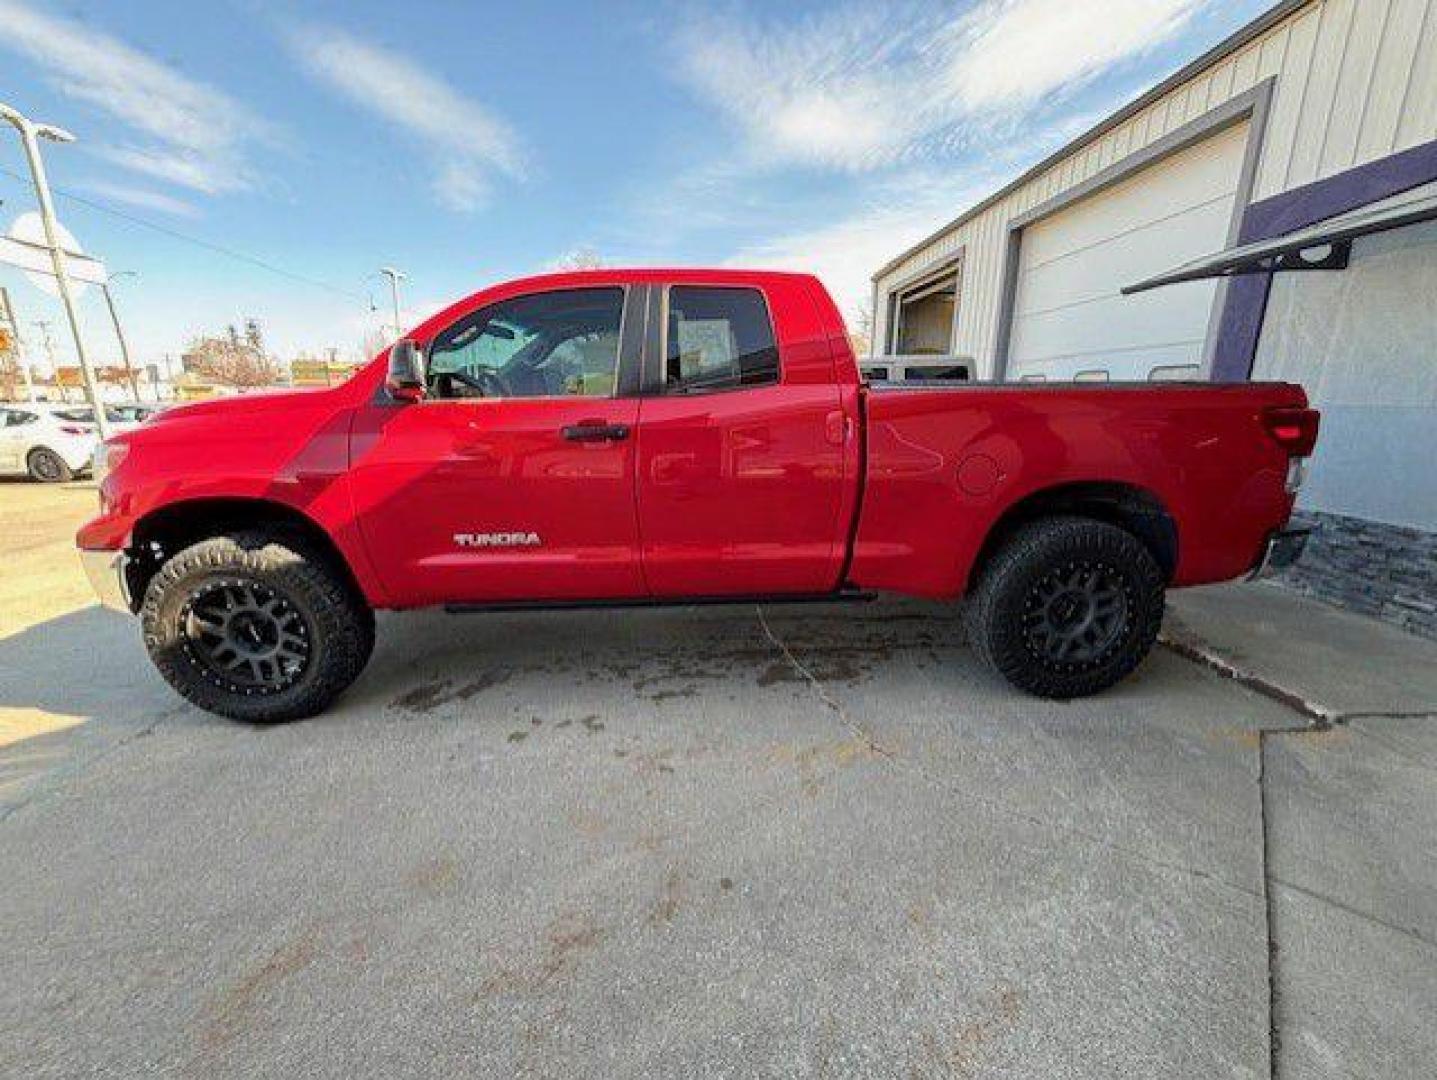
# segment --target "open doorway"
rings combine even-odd
[[[958,308],[960,267],[955,265],[935,275],[927,277],[894,294],[891,301],[889,355],[950,355],[953,351]]]

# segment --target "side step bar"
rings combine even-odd
[[[759,594],[658,598],[628,598],[585,600],[511,601],[445,604],[444,611],[455,614],[491,613],[533,611],[561,611],[735,605],[839,603],[866,603],[877,599],[876,593],[845,589],[835,592],[816,594]]]

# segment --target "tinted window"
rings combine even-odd
[[[717,390],[778,382],[779,358],[767,307],[760,291],[749,289],[681,286],[669,289],[665,383],[668,390],[681,392]]]
[[[427,361],[430,396],[443,399],[614,395],[624,294],[619,287],[555,291],[519,297],[482,308],[449,327],[436,338]]]
[[[17,410],[0,410],[0,426],[17,427],[34,422],[38,418],[35,414]]]
[[[55,410],[54,415],[64,420],[77,423],[90,424],[95,424],[95,414],[93,408],[86,407],[63,410]],[[106,406],[106,419],[113,423],[125,422],[131,419],[126,413],[122,407]]]

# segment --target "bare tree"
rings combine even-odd
[[[21,360],[17,344],[8,328],[0,327],[0,400],[18,400],[17,388],[22,379],[20,367]]]
[[[186,369],[217,383],[246,388],[274,385],[281,374],[277,362],[264,351],[262,330],[257,320],[246,320],[243,336],[235,326],[229,325],[222,335],[195,338],[183,357]]]
[[[371,328],[364,333],[357,347],[360,361],[367,361],[376,356],[391,344],[391,336],[384,329],[376,328]]]
[[[573,249],[553,262],[553,268],[558,271],[571,270],[586,270],[602,268],[605,264],[604,260],[598,252],[589,247],[581,247]]]
[[[873,354],[873,341],[874,319],[871,302],[865,300],[856,311],[852,328],[849,332],[850,343],[858,356],[869,356]]]

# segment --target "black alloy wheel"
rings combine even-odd
[[[241,579],[223,579],[205,584],[188,598],[182,613],[182,631],[186,649],[205,669],[217,684],[233,693],[274,694],[293,686],[302,677],[310,659],[312,631],[291,600],[268,585]]]
[[[1103,562],[1072,561],[1044,576],[1031,587],[1027,599],[1024,622],[1028,646],[1039,659],[1068,671],[1086,670],[1100,663],[1120,640],[1131,606],[1128,586],[1115,567]]]
[[[283,529],[255,530],[200,540],[170,556],[143,587],[140,615],[145,646],[161,675],[186,699],[212,713],[247,722],[270,723],[299,719],[320,713],[356,679],[374,647],[374,614],[340,562],[305,539]]]
[[[1028,522],[1016,527],[980,566],[967,602],[968,639],[981,661],[1019,688],[1037,695],[1062,700],[1090,695],[1112,686],[1133,671],[1152,649],[1162,620],[1166,576],[1150,549],[1136,536],[1116,524],[1081,517],[1057,516]]]

